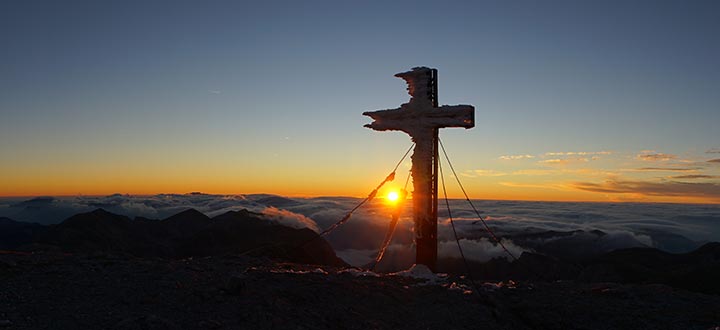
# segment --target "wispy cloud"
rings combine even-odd
[[[573,160],[578,160],[582,161],[590,159],[591,160],[598,160],[600,155],[610,155],[613,153],[610,151],[593,151],[589,152],[585,151],[571,151],[569,152],[546,152],[546,153],[537,155],[537,156],[528,154],[520,155],[508,155],[500,156],[499,159],[504,160],[509,160],[530,159],[539,157],[542,158],[550,157],[554,157],[553,159],[549,159],[541,162],[550,163],[562,163],[555,159],[569,159],[566,157],[574,157]],[[585,156],[592,156],[589,158]]]
[[[645,161],[667,161],[678,158],[677,157],[677,156],[672,154],[658,153],[649,153],[645,151],[637,155],[636,158]]]
[[[675,179],[711,179],[720,178],[720,176],[714,175],[693,174],[692,174],[690,175],[685,175],[671,176],[668,178]]]
[[[473,171],[477,176],[489,176],[493,177],[500,176],[504,176],[508,174],[506,173],[493,170],[488,170],[478,169]]]
[[[535,158],[535,156],[527,154],[523,155],[504,155],[499,157],[499,159],[504,160],[511,160],[530,159]]]
[[[318,233],[320,232],[316,222],[313,220],[301,214],[296,213],[286,210],[271,206],[266,208],[262,212],[268,219],[279,224],[285,225],[297,229],[308,228]]]
[[[495,170],[475,169],[477,170],[469,170],[459,173],[463,176],[472,178],[481,177],[496,177],[508,175],[508,173],[496,171]]]
[[[711,159],[713,160],[709,160],[706,162],[713,163],[720,163],[720,159]]]
[[[708,150],[705,152],[708,154],[720,154],[720,148],[712,148]]]
[[[504,186],[516,188],[522,188],[543,189],[566,190],[568,189],[564,186],[556,184],[530,184],[514,182],[499,182],[499,184]]]
[[[524,170],[520,170],[512,172],[513,175],[518,175],[537,176],[544,176],[549,175],[558,174],[558,170],[549,170],[531,169],[528,169]]]
[[[578,158],[572,158],[560,159],[558,158],[554,159],[550,159],[539,161],[538,162],[539,164],[550,165],[567,165],[573,163],[584,163],[589,161],[589,159],[585,157],[582,157]]]
[[[640,194],[648,196],[690,197],[698,197],[720,199],[720,184],[712,183],[666,181],[660,182],[623,180],[608,180],[602,183],[584,182],[576,182],[571,184],[571,187],[580,190],[602,193],[617,194],[625,193],[636,194]]]
[[[613,153],[609,151],[585,152],[580,151],[582,152],[548,152],[543,155],[548,156],[579,156],[598,155],[609,155]]]
[[[666,172],[687,172],[696,171],[699,169],[698,168],[676,167],[642,167],[644,168],[628,169],[622,169],[619,171],[628,172],[651,172],[655,171]]]

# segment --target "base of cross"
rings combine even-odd
[[[434,130],[430,129],[425,134],[413,136],[413,140],[416,142],[412,157],[413,199],[413,210],[416,251],[416,263],[425,265],[432,270],[436,271],[437,247],[437,175],[435,149],[436,143]]]

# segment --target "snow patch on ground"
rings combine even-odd
[[[437,274],[431,271],[426,265],[419,264],[415,264],[409,268],[409,269],[393,273],[387,275],[394,276],[399,276],[412,278],[417,279],[425,280],[427,284],[433,284],[445,281],[447,274]]]
[[[338,272],[338,274],[349,274],[355,277],[380,277],[381,275],[371,271],[352,268],[347,268],[349,269],[344,269]]]
[[[272,273],[293,274],[315,274],[328,275],[328,273],[321,268],[315,268],[317,269],[309,270],[304,270],[282,269],[275,269],[269,271]]]

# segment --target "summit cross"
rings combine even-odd
[[[425,265],[432,270],[436,271],[437,252],[438,158],[438,132],[440,128],[461,127],[468,129],[474,127],[474,107],[470,105],[438,106],[437,85],[437,70],[425,67],[415,67],[410,71],[399,73],[394,76],[404,79],[408,85],[407,91],[411,97],[410,101],[395,109],[364,112],[363,114],[372,118],[373,122],[363,126],[379,131],[396,130],[408,133],[415,144],[412,157],[413,198],[413,211],[416,252],[416,263]]]

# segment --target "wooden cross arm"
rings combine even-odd
[[[406,107],[394,109],[365,112],[362,114],[371,117],[374,121],[363,126],[365,127],[380,131],[391,130],[400,130],[409,133],[418,129],[427,128],[465,127],[466,129],[474,127],[474,107],[469,105],[455,105],[453,106],[442,106],[439,108],[429,108],[421,109]]]

